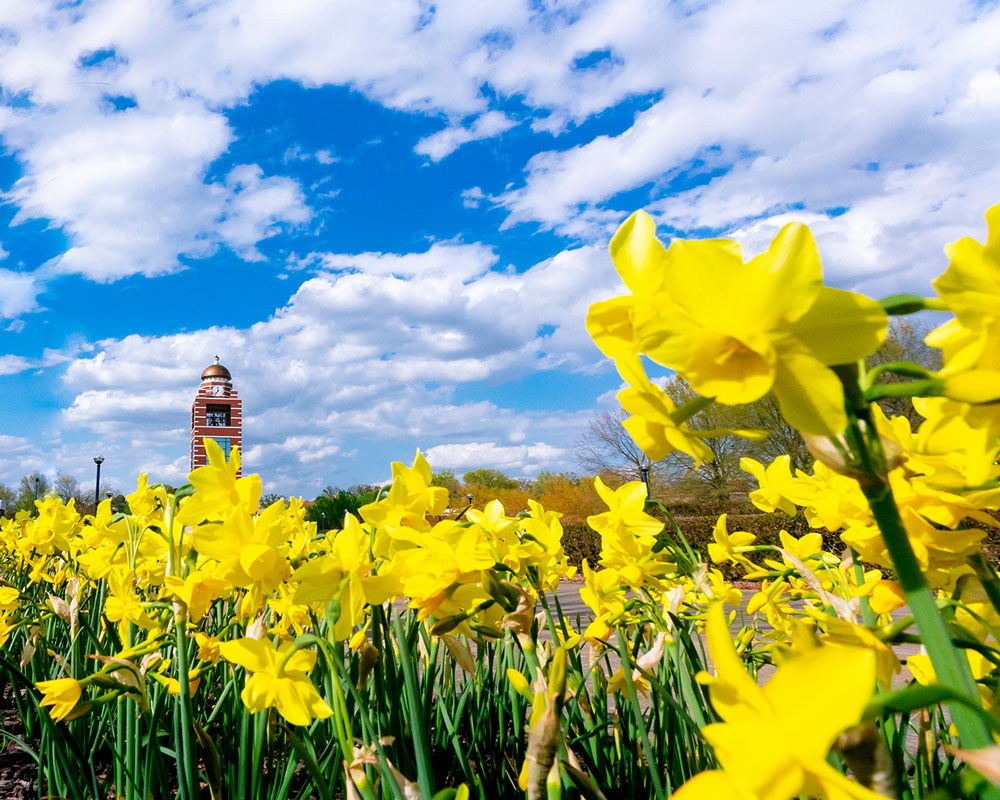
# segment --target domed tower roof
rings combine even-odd
[[[219,356],[215,356],[212,364],[205,368],[202,374],[202,380],[210,378],[222,378],[227,381],[231,380],[231,374],[227,368],[220,364]]]

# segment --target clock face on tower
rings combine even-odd
[[[216,385],[212,387],[212,396],[218,396],[222,395],[224,390],[221,385]]]

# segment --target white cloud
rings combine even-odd
[[[534,474],[543,469],[564,469],[570,457],[569,451],[543,443],[524,445],[499,445],[493,442],[473,442],[462,444],[446,444],[430,448],[424,455],[434,470],[449,469],[461,472],[479,468],[494,468],[521,476]]]
[[[740,1],[708,5],[674,24],[662,43],[663,57],[647,64],[648,85],[665,92],[620,135],[596,137],[579,146],[536,154],[527,165],[525,186],[507,191],[498,201],[511,212],[507,224],[534,220],[568,234],[606,236],[628,211],[612,211],[619,193],[646,186],[648,201],[638,200],[675,231],[709,229],[753,235],[760,219],[788,212],[813,221],[832,275],[842,282],[867,282],[872,289],[902,290],[909,278],[918,292],[941,266],[940,246],[978,223],[984,209],[998,200],[1000,141],[992,133],[1000,122],[1000,63],[994,43],[1000,35],[1000,10],[994,6],[973,9],[963,3],[935,4],[785,4],[764,17],[756,4]],[[644,40],[616,32],[608,37],[628,73]],[[704,53],[724,53],[725,57],[703,58]]]
[[[0,355],[0,375],[6,375],[17,374],[31,368],[32,365],[30,361],[22,357],[14,355]]]
[[[279,177],[264,177],[261,168],[255,165],[239,165],[231,170],[224,181],[229,192],[223,216],[217,227],[219,238],[247,261],[256,261],[264,259],[254,245],[275,235],[281,230],[282,223],[301,224],[309,220],[310,214],[297,183],[289,178]]]
[[[0,319],[16,317],[37,309],[37,297],[41,290],[33,275],[8,270],[0,268]]]
[[[25,171],[9,196],[20,208],[17,219],[48,218],[68,232],[73,245],[53,267],[102,280],[172,271],[179,256],[202,257],[222,242],[250,260],[259,256],[255,244],[284,224],[299,224],[309,216],[291,179],[258,175],[253,195],[239,194],[240,181],[205,182],[208,167],[227,149],[232,135],[221,110],[246,100],[255,88],[282,77],[308,86],[347,85],[386,106],[445,118],[448,126],[416,143],[416,151],[438,161],[466,142],[499,135],[514,124],[492,98],[518,100],[536,129],[558,133],[631,97],[647,96],[653,104],[624,132],[536,155],[527,164],[525,184],[500,196],[510,222],[535,221],[589,241],[603,237],[623,215],[613,205],[617,194],[645,186],[664,223],[680,228],[730,229],[792,207],[815,213],[848,206],[855,217],[837,223],[870,232],[875,246],[866,256],[885,270],[903,268],[902,254],[921,230],[952,229],[980,214],[997,181],[1000,77],[994,43],[1000,36],[1000,8],[961,2],[780,2],[764,15],[752,0],[702,4],[625,0],[570,4],[407,2],[332,7],[316,0],[291,6],[221,0],[193,5],[97,0],[84,8],[9,3],[0,14],[10,34],[0,46],[0,84],[30,104],[0,111],[0,130]],[[898,227],[891,209],[901,200],[926,211],[928,219]],[[109,111],[107,95],[132,98],[134,109]],[[897,173],[916,167],[941,177],[917,181]],[[692,173],[724,170],[687,189]],[[310,156],[325,165],[337,157],[325,149]],[[483,197],[468,192],[462,202],[471,206]]]
[[[451,125],[419,141],[414,150],[419,154],[428,156],[432,161],[439,161],[466,143],[494,137],[512,128],[516,123],[500,111],[491,111],[477,117],[470,125]]]
[[[455,242],[435,242],[425,253],[394,254],[390,253],[326,254],[322,259],[323,266],[332,270],[350,269],[372,275],[425,276],[439,275],[464,280],[479,277],[496,264],[497,258],[492,248],[479,244],[462,244]]]

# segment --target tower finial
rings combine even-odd
[[[214,358],[214,364],[219,364],[220,362],[220,358],[217,354]]]

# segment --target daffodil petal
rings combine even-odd
[[[783,416],[790,425],[803,432],[819,435],[834,436],[842,432],[847,422],[844,406],[843,387],[834,372],[809,354],[789,353],[781,357],[773,389]]]
[[[853,363],[876,351],[885,339],[888,323],[887,315],[877,302],[860,294],[832,288],[824,287],[809,310],[789,327],[793,336],[807,347],[813,356],[828,365]]]

